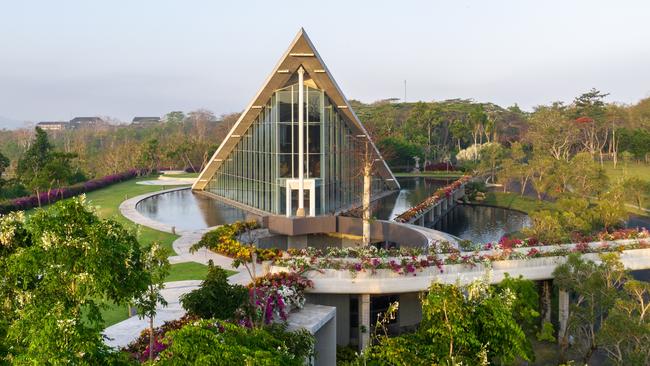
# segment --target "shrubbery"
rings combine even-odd
[[[200,241],[192,246],[190,250],[194,252],[201,248],[207,248],[217,253],[233,258],[246,261],[250,261],[252,257],[252,250],[255,253],[259,262],[274,259],[281,255],[280,249],[269,249],[253,248],[242,244],[238,239],[239,236],[248,231],[260,227],[255,221],[250,222],[238,222],[228,225],[223,225],[203,235]]]
[[[191,316],[195,316],[206,319],[214,318],[217,319],[232,319],[236,311],[247,303],[248,291],[245,287],[236,284],[232,285],[228,283],[227,274],[222,268],[213,265],[212,260],[208,264],[208,273],[206,278],[201,284],[199,288],[181,296],[180,300],[183,307]]]
[[[26,210],[39,206],[39,200],[42,204],[47,203],[53,203],[59,200],[72,197],[83,193],[87,193],[117,183],[134,178],[142,173],[139,169],[132,169],[125,172],[114,174],[65,187],[52,189],[44,192],[40,192],[38,196],[34,195],[18,198],[2,202],[0,202],[0,214],[20,210]]]

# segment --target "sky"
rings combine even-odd
[[[0,0],[0,127],[10,127],[18,121],[68,120],[76,116],[108,116],[129,122],[134,116],[161,116],[172,110],[210,109],[217,115],[241,111],[256,93],[301,26],[303,26],[347,97],[367,102],[393,97],[404,98],[408,101],[466,98],[508,106],[516,103],[525,109],[559,100],[569,102],[577,95],[594,87],[611,94],[607,100],[631,104],[650,95],[650,1],[548,0],[355,1],[300,1],[96,0],[18,1]]]

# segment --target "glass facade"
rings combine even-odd
[[[268,104],[264,106],[257,119],[249,128],[207,185],[206,190],[212,193],[272,214],[286,214],[286,191],[287,179],[298,179],[298,83],[279,90],[274,93]],[[363,189],[361,158],[366,141],[354,135],[339,112],[322,90],[304,86],[304,178],[314,181],[316,215],[335,212],[360,202]],[[373,176],[373,193],[388,189],[380,178]],[[292,202],[297,202],[297,192],[292,192]],[[307,202],[310,196],[307,191],[304,196]],[[310,207],[306,201],[305,207]]]

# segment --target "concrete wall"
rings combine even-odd
[[[422,313],[421,302],[419,297],[420,293],[406,293],[400,294],[399,307],[399,322],[400,328],[407,327],[414,327],[420,323],[422,319]]]
[[[346,294],[306,294],[307,302],[310,303],[336,307],[336,344],[345,346],[349,344],[350,340],[350,296]]]

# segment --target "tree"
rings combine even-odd
[[[143,258],[143,267],[147,274],[147,288],[136,301],[136,305],[140,318],[148,318],[149,322],[149,360],[153,361],[155,337],[153,321],[157,313],[157,305],[167,306],[167,302],[161,292],[165,287],[164,282],[169,273],[171,267],[168,258],[169,253],[166,249],[161,247],[156,241],[146,247]]]
[[[9,167],[10,162],[9,159],[0,152],[0,190],[2,190],[5,181],[3,175],[7,167]],[[2,194],[0,194],[0,197],[2,197]]]
[[[440,111],[436,105],[422,102],[417,102],[411,112],[406,122],[408,130],[410,131],[409,136],[411,141],[424,142],[426,147],[425,150],[426,155],[425,159],[431,159],[433,150],[432,133],[434,129],[441,121],[441,115]],[[426,130],[426,135],[422,134]]]
[[[49,142],[47,133],[40,128],[36,127],[36,135],[31,145],[18,161],[17,172],[18,176],[28,189],[36,193],[40,207],[41,203],[39,192],[72,183],[83,179],[83,175],[77,176],[77,171],[72,165],[72,160],[78,156],[73,153],[66,153],[54,151],[53,145]]]
[[[168,113],[167,113],[164,118],[165,122],[167,123],[176,124],[180,124],[184,122],[185,118],[185,114],[181,111],[173,111]]]
[[[609,126],[606,122],[606,106],[603,99],[610,94],[606,93],[602,93],[593,87],[591,90],[575,98],[573,104],[573,116],[577,124],[578,128],[582,133],[582,144],[585,150],[588,151],[593,159],[597,153],[599,154],[601,166],[603,162],[603,149],[607,142],[609,133]]]
[[[528,310],[527,300],[523,300],[515,307],[517,295],[512,290],[520,286],[506,284],[498,290],[481,280],[465,286],[448,285],[433,283],[422,301],[422,321],[415,334],[390,338],[382,337],[379,344],[369,347],[363,357],[371,364],[487,364],[491,362],[507,364],[518,358],[529,360],[533,359],[532,348],[517,319],[519,315],[525,323]]]
[[[150,173],[155,171],[158,167],[160,159],[159,158],[159,141],[156,139],[151,139],[142,145],[140,156],[140,160],[142,165],[147,168]]]
[[[606,230],[621,225],[630,216],[625,208],[624,191],[622,184],[616,184],[607,191],[600,194],[596,203],[595,211],[600,223]]]
[[[641,179],[637,177],[631,177],[624,180],[623,183],[624,191],[628,197],[632,199],[636,204],[639,209],[643,209],[644,198],[646,195],[650,197],[650,182]]]
[[[201,284],[199,288],[181,296],[180,300],[183,307],[188,313],[206,319],[229,319],[233,318],[235,311],[245,305],[248,299],[248,290],[244,287],[240,285],[232,285],[228,283],[227,274],[220,266],[214,266],[211,260],[208,264],[208,273],[206,278]]]
[[[617,253],[609,253],[600,255],[601,263],[584,260],[577,254],[573,254],[568,257],[567,262],[557,267],[553,273],[555,282],[560,289],[568,292],[573,295],[573,300],[570,306],[567,331],[559,335],[561,348],[561,361],[565,361],[570,335],[575,339],[574,348],[580,352],[584,363],[588,363],[594,352],[600,348],[597,335],[599,324],[603,323],[607,314],[614,304],[618,294],[618,290],[629,277],[621,263]]]
[[[0,217],[0,249],[0,272],[4,275],[0,285],[0,295],[4,300],[0,306],[0,323],[6,323],[6,334],[0,342],[8,346],[7,359],[13,364],[111,364],[117,355],[105,345],[102,334],[104,323],[100,310],[104,300],[123,305],[146,289],[146,275],[142,265],[140,247],[134,235],[113,220],[99,220],[81,197],[59,202],[47,209],[37,211],[27,219],[21,212]]]
[[[496,143],[487,143],[481,148],[480,152],[480,156],[479,171],[483,172],[488,174],[488,179],[495,180],[497,169],[503,160],[505,153],[504,149],[500,144]]]
[[[606,352],[609,358],[617,365],[631,365],[642,366],[650,364],[650,283],[634,280],[628,280],[624,285],[621,295],[616,300],[613,307],[609,310],[607,318],[598,332],[597,341]]]
[[[531,143],[536,153],[547,154],[556,160],[569,160],[577,132],[576,128],[566,115],[565,107],[558,103],[556,103],[551,106],[539,106],[531,116],[529,120],[529,128],[526,136],[526,140]]]

